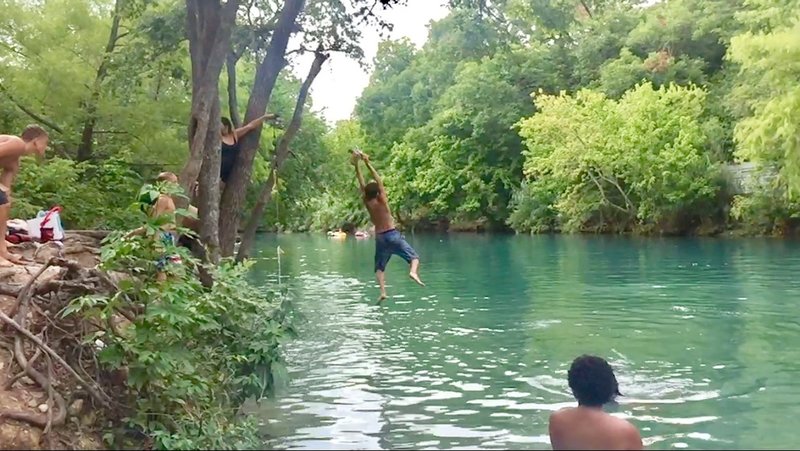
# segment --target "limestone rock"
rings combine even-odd
[[[91,426],[96,422],[97,418],[95,413],[90,411],[86,415],[82,417],[80,421],[82,426],[87,427]]]
[[[7,422],[0,422],[0,448],[7,450],[31,450],[40,449],[41,436],[42,432],[37,428],[26,425],[21,425],[17,423]]]
[[[82,399],[77,399],[69,406],[68,413],[71,415],[75,416],[79,414],[83,410],[84,400]]]

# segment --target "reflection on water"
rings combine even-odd
[[[322,236],[264,236],[254,277],[275,284],[277,244],[285,251],[281,262],[282,282],[290,284],[301,317],[300,337],[284,348],[291,375],[289,386],[257,408],[269,447],[300,449],[457,449],[548,448],[547,421],[551,412],[574,403],[565,380],[569,362],[580,353],[604,354],[616,369],[623,397],[608,411],[636,423],[650,448],[785,448],[795,446],[794,431],[776,418],[790,418],[800,400],[800,388],[794,381],[799,366],[800,320],[797,316],[799,244],[764,240],[648,240],[596,237],[411,236],[411,242],[423,256],[422,274],[428,286],[420,289],[409,282],[404,262],[393,259],[388,271],[390,299],[381,306],[374,303],[377,292],[371,275],[372,241],[331,241]]]

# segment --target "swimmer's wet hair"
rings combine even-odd
[[[568,372],[568,381],[571,389],[580,406],[599,407],[614,400],[616,396],[620,395],[617,381],[612,368],[607,361],[599,357],[587,355],[582,355],[574,360]]]

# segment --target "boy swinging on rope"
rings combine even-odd
[[[393,218],[388,203],[388,198],[382,181],[377,172],[371,164],[368,155],[358,150],[354,150],[351,162],[355,167],[356,174],[362,195],[363,202],[369,213],[370,218],[375,227],[375,239],[376,243],[375,260],[375,273],[380,286],[380,293],[379,302],[387,298],[385,283],[385,268],[392,254],[398,255],[410,264],[409,277],[420,285],[425,286],[418,276],[419,258],[415,251],[395,228]],[[374,181],[366,184],[360,170],[359,160],[363,161],[373,177]]]

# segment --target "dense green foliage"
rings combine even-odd
[[[186,135],[191,92],[190,63],[184,32],[183,1],[152,2],[147,0],[29,2],[14,0],[1,0],[0,7],[4,12],[0,25],[0,133],[16,135],[29,123],[40,123],[50,131],[51,143],[46,160],[39,166],[32,160],[24,161],[13,191],[12,216],[29,219],[39,210],[61,204],[65,228],[130,228],[137,225],[126,208],[142,183],[150,181],[161,171],[179,172],[188,154]],[[307,220],[313,196],[328,178],[324,170],[310,171],[328,160],[327,148],[323,145],[328,128],[319,115],[312,112],[308,103],[301,132],[292,144],[292,156],[281,176],[279,201],[288,214],[267,210],[265,223],[271,228],[300,229],[311,227]],[[300,83],[290,71],[283,72],[273,93],[269,110],[291,117]],[[264,133],[248,200],[253,203],[257,187],[269,176],[267,169],[276,140],[282,132],[269,127]],[[240,111],[244,110],[257,63],[256,55],[246,54],[238,63],[237,87]],[[92,157],[82,162],[76,161],[88,115],[95,116]],[[116,3],[120,7],[120,30],[111,52],[106,54]],[[221,93],[226,91],[226,79],[221,77]],[[227,99],[223,99],[223,111],[228,111]],[[105,68],[102,80],[98,76],[101,66]]]
[[[142,182],[141,176],[131,169],[130,165],[121,160],[110,159],[98,165],[88,162],[78,163],[71,159],[53,158],[43,165],[38,165],[31,159],[22,162],[16,185],[12,207],[12,216],[20,218],[32,218],[41,210],[46,210],[56,205],[63,207],[61,215],[64,227],[68,229],[124,229],[136,224],[138,219],[129,208],[130,203]]]
[[[100,324],[109,324],[119,312],[138,306],[141,310],[130,324],[115,331],[111,328],[89,337],[90,342],[101,339],[105,345],[99,353],[99,361],[107,371],[125,371],[127,376],[123,392],[116,393],[120,402],[131,407],[129,411],[119,412],[122,426],[145,433],[153,439],[157,449],[258,449],[259,443],[255,427],[237,416],[244,399],[264,397],[277,379],[285,378],[285,370],[280,361],[278,346],[291,332],[285,321],[288,304],[283,294],[255,287],[247,282],[248,265],[225,264],[206,268],[213,273],[215,282],[211,290],[202,286],[195,272],[200,264],[186,249],[164,242],[161,238],[162,227],[173,219],[165,217],[146,220],[144,235],[125,238],[119,231],[108,238],[102,252],[102,269],[127,275],[118,283],[119,289],[112,297],[90,296],[77,299],[63,314],[79,314]],[[158,281],[156,262],[165,255],[179,255],[184,264],[167,264],[167,281]],[[108,440],[121,440],[123,436],[109,436]],[[139,210],[135,204],[130,211]]]
[[[800,221],[800,201],[797,196],[800,185],[800,89],[797,82],[800,72],[800,2],[788,0],[780,2],[751,0],[749,9],[741,13],[742,21],[749,26],[748,31],[732,39],[729,58],[741,67],[740,79],[731,96],[741,118],[734,128],[737,143],[736,156],[742,160],[757,162],[761,168],[773,171],[778,176],[761,178],[760,190],[753,196],[740,196],[735,199],[733,213],[748,231],[754,233],[783,233],[796,229]]]
[[[800,6],[797,0],[678,0],[641,5],[637,0],[572,1],[551,2],[508,0],[495,2],[457,1],[448,17],[431,24],[428,41],[420,49],[406,39],[380,43],[370,82],[359,100],[353,118],[330,129],[308,104],[305,121],[263,216],[266,229],[304,231],[367,224],[346,156],[351,147],[360,146],[369,153],[385,177],[396,216],[407,227],[449,226],[450,230],[514,228],[519,231],[601,231],[690,232],[703,223],[716,230],[732,224],[753,233],[783,233],[795,228],[800,170],[797,139],[800,110],[796,84]],[[74,13],[64,14],[60,3],[37,4],[4,0],[0,73],[1,125],[11,134],[39,116],[55,127],[52,157],[41,167],[26,161],[15,190],[14,216],[25,217],[56,204],[63,205],[67,228],[130,226],[132,218],[123,206],[131,193],[161,170],[178,170],[186,154],[184,117],[189,104],[189,64],[177,2],[126,1],[119,12],[124,30],[111,51],[103,81],[96,83],[105,52],[115,2],[71,2]],[[564,176],[543,170],[544,149],[553,149],[550,164],[568,154],[608,171],[634,171],[632,152],[654,164],[675,164],[666,175],[651,166],[647,188],[634,188],[633,174],[612,173],[630,199],[631,207],[612,198],[589,200],[591,179],[566,182]],[[765,174],[756,193],[733,197],[719,174],[724,165],[741,161],[756,162]],[[258,186],[268,177],[272,152],[281,130],[264,132],[247,202],[254,203]],[[95,87],[98,95],[92,160],[73,163]],[[284,73],[273,94],[270,109],[289,117],[300,81]],[[237,62],[239,111],[244,110],[259,52],[254,50]],[[580,138],[603,159],[601,163],[578,151]],[[585,102],[591,99],[618,112],[592,113]],[[634,102],[646,92],[658,99],[649,109]],[[691,123],[691,130],[675,136],[676,121]],[[553,131],[553,127],[580,130],[579,138]],[[689,180],[686,166],[702,172],[700,179]],[[548,120],[547,108],[563,116]],[[630,141],[625,133],[641,135]]]
[[[666,87],[656,90],[647,83],[627,92],[618,102],[593,91],[583,89],[574,96],[537,96],[539,113],[521,122],[521,133],[527,143],[524,193],[518,196],[510,223],[517,230],[611,231],[640,230],[684,231],[698,215],[706,213],[716,194],[716,166],[704,153],[707,141],[702,121],[704,110],[705,93],[697,88]],[[551,213],[541,216],[529,213],[542,208]]]
[[[677,0],[644,4],[635,0],[571,1],[548,2],[510,0],[495,2],[456,1],[451,15],[432,25],[427,43],[419,50],[406,40],[383,42],[379,47],[370,84],[359,99],[355,115],[375,160],[385,172],[391,201],[400,220],[410,227],[449,223],[451,228],[502,228],[506,223],[518,231],[634,231],[650,233],[684,233],[717,230],[734,224],[754,233],[787,232],[798,213],[793,194],[799,180],[797,139],[800,108],[797,85],[800,2],[755,0]],[[733,196],[719,170],[736,161],[755,161],[768,176],[775,170],[780,175],[747,196]]]

